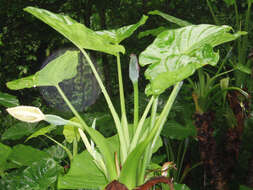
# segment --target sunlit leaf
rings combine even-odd
[[[74,157],[71,167],[68,173],[64,176],[59,177],[58,184],[58,188],[63,189],[78,189],[83,188],[96,189],[100,189],[105,185],[108,183],[103,173],[98,168],[94,162],[93,159],[90,154],[86,151],[85,151],[80,154]]]
[[[35,73],[34,75],[19,79],[12,81],[7,83],[7,87],[13,90],[17,90],[25,88],[29,88],[39,86],[55,86],[57,85],[64,80],[70,79],[74,77],[77,73],[78,57],[79,52],[77,51],[65,51],[67,52],[58,57],[45,66],[43,69]]]
[[[154,15],[158,15],[162,17],[168,21],[178,25],[179,26],[183,27],[186,26],[192,25],[192,24],[188,22],[183,20],[170,15],[164,13],[158,10],[153,10],[155,11],[151,11],[147,14]]]
[[[26,141],[31,140],[29,139],[33,138],[46,134],[51,132],[51,131],[56,129],[56,126],[54,125],[49,125],[49,126],[42,128],[35,132],[26,139]]]
[[[242,72],[250,75],[251,73],[252,75],[252,70],[248,67],[242,64],[238,63],[237,65],[236,63],[235,69],[236,69]]]
[[[232,28],[228,26],[218,26],[203,24],[201,25],[194,25],[172,30],[165,31],[158,35],[154,42],[150,45],[140,54],[139,61],[142,66],[150,65],[145,72],[145,76],[150,82],[147,93],[150,94],[159,94],[175,83],[181,81],[190,76],[194,73],[196,69],[208,64],[214,66],[218,63],[219,55],[213,51],[213,47],[221,44],[227,42],[234,40],[240,36],[246,34],[245,32],[230,33]]]
[[[130,25],[128,26],[124,26],[120,28],[112,30],[108,30],[98,31],[96,33],[104,38],[108,41],[112,43],[119,44],[119,43],[133,34],[135,30],[137,30],[141,25],[145,24],[145,23],[149,16],[143,15],[141,19],[135,24]]]
[[[15,118],[22,121],[32,123],[38,122],[44,120],[45,118],[44,114],[41,112],[39,108],[31,106],[16,106],[18,107],[14,107],[6,109],[8,113],[14,117]]]
[[[18,106],[19,104],[19,102],[17,98],[16,97],[9,94],[0,92],[0,105],[2,105],[6,107],[11,107]]]
[[[124,53],[125,51],[124,47],[119,45],[114,45],[112,44],[101,36],[97,34],[93,31],[82,24],[81,24],[67,16],[62,15],[53,13],[44,9],[41,9],[33,7],[28,7],[24,9],[24,10],[30,13],[50,26],[60,33],[80,48],[83,48],[93,50],[100,51],[111,54],[116,55],[116,53],[120,52]]]

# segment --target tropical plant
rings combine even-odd
[[[138,23],[112,30],[94,31],[81,24],[67,16],[52,13],[46,10],[27,6],[25,10],[55,29],[78,47],[80,51],[68,51],[51,62],[41,70],[33,75],[6,83],[9,88],[15,90],[40,86],[54,86],[75,116],[71,121],[55,115],[44,114],[37,108],[29,106],[20,106],[6,109],[11,115],[23,121],[30,122],[46,121],[55,126],[62,125],[73,127],[75,137],[79,134],[87,149],[78,155],[76,150],[72,153],[67,151],[71,162],[70,169],[66,175],[60,175],[58,181],[58,189],[75,189],[82,188],[109,189],[118,187],[124,189],[144,188],[148,185],[161,182],[169,184],[171,189],[173,188],[172,180],[162,176],[157,179],[145,179],[146,169],[150,162],[152,155],[159,145],[159,137],[172,106],[182,85],[182,81],[193,74],[196,70],[205,65],[215,66],[219,59],[219,54],[212,49],[216,46],[234,40],[245,33],[241,32],[231,33],[232,28],[228,26],[219,26],[203,24],[199,25],[191,25],[177,29],[163,31],[156,38],[139,56],[139,62],[141,66],[148,66],[145,72],[145,76],[150,82],[146,88],[146,94],[151,97],[140,120],[138,114],[138,65],[136,56],[131,56],[130,71],[130,77],[133,83],[135,98],[134,125],[130,124],[126,116],[125,102],[120,59],[120,53],[125,53],[125,48],[119,43],[131,35],[136,29],[145,23],[148,17],[144,15]],[[113,118],[118,134],[106,139],[96,128],[96,120],[90,128],[85,121],[72,105],[61,88],[61,82],[75,76],[80,52],[86,58],[97,80]],[[98,51],[115,56],[117,61],[121,111],[121,118],[117,113],[96,69],[85,49]],[[161,113],[157,113],[159,95],[172,86],[174,86]],[[175,185],[175,189],[182,189],[186,187]],[[151,115],[147,117],[151,109]],[[87,138],[88,134],[91,140]]]

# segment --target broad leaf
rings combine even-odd
[[[147,88],[146,92],[148,95],[153,94],[159,94],[177,82],[181,81],[190,76],[194,73],[196,69],[208,64],[214,66],[218,63],[219,55],[213,51],[213,47],[221,44],[227,42],[234,40],[245,33],[243,32],[238,32],[234,34],[230,33],[231,27],[227,26],[218,26],[203,24],[201,25],[194,25],[172,30],[165,31],[158,35],[154,42],[150,45],[140,54],[139,61],[142,66],[150,65],[145,72],[145,77],[150,80],[150,84]]]
[[[24,189],[43,190],[47,190],[50,185],[56,182],[58,174],[59,174],[60,170],[60,168],[56,162],[52,159],[41,159],[37,162],[35,162],[30,166],[23,171],[22,176],[20,180],[20,186]]]
[[[58,188],[61,189],[79,189],[83,188],[96,189],[100,189],[105,185],[108,183],[104,175],[98,168],[94,162],[92,157],[91,156],[87,151],[85,151],[80,154],[74,157],[71,167],[68,173],[64,176],[60,176],[58,182]]]
[[[172,138],[170,139],[182,140],[186,138],[191,136],[194,137],[197,135],[197,131],[194,125],[190,124],[186,125],[188,126],[183,126],[177,122],[175,121],[168,121],[163,128],[161,135],[167,137]]]
[[[46,134],[51,132],[51,131],[56,129],[56,126],[54,125],[49,125],[49,126],[42,128],[35,132],[26,139],[26,141],[31,140],[29,139],[33,138]]]
[[[39,150],[31,147],[32,146],[28,146],[20,144],[21,145],[18,145],[14,146],[12,151],[8,158],[10,161],[15,163],[20,166],[28,166],[32,164],[32,163],[40,160],[44,158],[49,158],[49,157],[48,153]]]
[[[158,15],[162,17],[168,21],[178,25],[179,26],[183,27],[186,26],[192,25],[192,24],[188,22],[183,20],[170,15],[164,13],[158,10],[153,10],[155,11],[151,11],[147,14],[154,15]]]
[[[16,140],[21,138],[25,136],[27,136],[34,132],[35,130],[36,125],[35,124],[31,124],[22,122],[19,122],[7,129],[5,131],[2,135],[1,138],[3,140]]]
[[[64,80],[70,79],[74,77],[77,73],[78,57],[78,51],[65,51],[67,52],[58,57],[45,66],[43,69],[35,73],[34,75],[19,79],[12,81],[7,83],[7,87],[13,90],[17,90],[25,88],[29,88],[39,86],[55,86],[57,85]]]
[[[74,20],[67,16],[62,15],[53,13],[44,9],[41,9],[33,7],[28,7],[24,9],[24,10],[30,13],[50,26],[60,33],[80,48],[82,48],[99,51],[115,55],[119,52],[120,52],[124,53],[125,51],[124,47],[119,45],[114,45],[112,44],[101,36],[95,33],[95,32]]]
[[[0,175],[6,168],[6,163],[7,159],[10,154],[12,150],[10,147],[1,143],[0,144]]]
[[[133,34],[135,30],[137,30],[141,25],[145,24],[145,23],[149,16],[143,15],[139,22],[138,22],[135,24],[127,26],[124,26],[120,28],[112,30],[108,30],[98,31],[96,33],[101,36],[109,42],[116,44],[120,44],[119,43]]]
[[[9,94],[0,92],[0,105],[2,105],[6,107],[14,107],[19,105],[19,102],[17,98],[16,97]]]
[[[235,69],[236,69],[242,72],[250,75],[251,73],[252,75],[252,71],[251,68],[248,67],[242,64],[238,63],[237,65],[236,63]]]

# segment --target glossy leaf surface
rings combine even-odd
[[[168,21],[178,25],[179,26],[183,27],[186,26],[192,25],[192,24],[188,22],[183,20],[170,15],[164,13],[158,10],[153,10],[155,11],[151,11],[147,14],[154,15],[158,15],[162,17]]]
[[[43,159],[36,162],[35,162],[30,166],[25,169],[22,174],[22,176],[20,180],[21,185],[20,186],[24,189],[43,190],[47,190],[49,186],[55,182],[60,171],[60,167],[57,164],[53,159]]]
[[[145,24],[145,23],[149,16],[143,15],[141,19],[135,24],[130,25],[128,26],[124,26],[120,28],[112,30],[108,30],[98,31],[96,33],[101,36],[109,42],[116,44],[120,44],[119,43],[133,34],[135,30],[137,30],[141,25]]]
[[[231,27],[227,26],[218,26],[203,24],[201,25],[194,25],[172,30],[165,31],[158,35],[154,42],[145,49],[140,55],[139,59],[140,65],[144,66],[149,65],[149,66],[145,72],[145,77],[150,81],[150,85],[147,88],[146,92],[148,95],[153,94],[159,94],[177,82],[181,81],[190,76],[194,73],[196,69],[208,64],[214,66],[218,63],[219,55],[213,51],[213,47],[233,40],[246,33],[240,32],[234,34],[230,33]]]
[[[14,107],[19,105],[19,102],[17,98],[16,97],[9,94],[0,92],[0,105],[2,105],[6,107]]]
[[[74,157],[71,167],[69,171],[65,176],[61,177],[59,177],[58,184],[58,188],[63,189],[77,189],[84,188],[95,189],[100,188],[108,183],[104,175],[98,168],[94,162],[93,159],[90,154],[86,151],[85,151],[80,154]]]
[[[24,10],[30,13],[50,26],[60,33],[80,48],[82,48],[99,51],[111,54],[116,55],[116,53],[120,52],[124,53],[125,51],[124,47],[119,45],[114,45],[109,42],[101,36],[95,33],[95,32],[74,20],[67,16],[62,15],[53,13],[44,9],[41,9],[33,7],[28,7],[24,9]]]

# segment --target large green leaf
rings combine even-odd
[[[161,135],[167,137],[172,138],[170,139],[182,140],[186,138],[191,136],[194,137],[197,135],[197,131],[194,125],[190,123],[186,126],[184,126],[179,123],[175,121],[168,121],[163,128]]]
[[[28,167],[23,171],[22,176],[20,180],[20,184],[21,188],[19,189],[24,189],[43,190],[47,190],[50,185],[56,182],[58,174],[59,174],[60,170],[60,168],[56,162],[52,159],[41,159],[37,162],[35,162],[30,166]]]
[[[14,107],[19,105],[19,102],[17,98],[16,97],[9,94],[0,92],[0,105],[2,105],[6,107]]]
[[[28,146],[20,144],[21,145],[18,145],[14,146],[12,151],[8,158],[8,160],[15,163],[20,166],[28,166],[32,164],[32,163],[40,160],[44,158],[48,158],[50,157],[48,153],[39,150],[31,147],[32,146]]]
[[[25,88],[29,88],[39,86],[55,86],[57,85],[64,80],[73,78],[77,73],[78,57],[78,51],[67,51],[67,52],[60,56],[55,59],[48,64],[41,70],[35,73],[34,75],[19,79],[12,81],[7,83],[7,87],[13,90],[17,90]]]
[[[35,131],[35,124],[26,123],[22,122],[19,122],[14,125],[6,130],[5,131],[2,135],[1,138],[3,140],[16,140],[29,135]]]
[[[64,176],[60,176],[58,182],[58,188],[61,189],[81,189],[79,188],[99,189],[108,183],[103,173],[98,168],[94,162],[92,157],[91,156],[87,151],[85,151],[80,154],[74,157],[71,167],[68,173]]]
[[[151,11],[147,14],[154,15],[158,15],[162,17],[168,21],[178,25],[182,27],[192,25],[192,24],[188,22],[183,20],[170,15],[164,13],[158,10],[153,10],[155,11]]]
[[[46,10],[33,7],[28,7],[24,9],[24,10],[30,13],[50,26],[60,33],[80,48],[82,48],[94,50],[103,52],[115,55],[119,52],[120,52],[124,53],[125,51],[124,47],[120,45],[114,45],[112,44],[101,36],[95,33],[95,32],[74,20],[67,16],[52,13],[52,12]]]
[[[6,168],[6,163],[7,159],[10,154],[12,150],[10,147],[1,143],[0,144],[0,175]]]
[[[228,26],[217,26],[205,24],[194,25],[172,30],[165,31],[158,35],[154,42],[150,45],[140,54],[139,61],[142,66],[150,65],[145,72],[145,77],[150,80],[150,84],[147,88],[146,94],[159,94],[175,83],[181,81],[190,76],[194,73],[196,69],[208,64],[215,66],[219,60],[219,55],[213,51],[213,47],[221,44],[227,42],[234,40],[245,33],[244,32],[230,33],[232,28]]]
[[[141,25],[145,24],[145,23],[149,16],[143,15],[141,19],[135,24],[127,26],[124,26],[120,28],[112,30],[108,30],[98,31],[96,33],[104,38],[108,41],[115,44],[118,44],[125,39],[132,35],[134,31],[138,29]]]
[[[76,127],[75,127],[70,124],[68,124],[64,126],[63,135],[64,135],[66,140],[68,143],[72,143],[74,139],[75,140],[77,138],[79,142],[80,136],[80,135]],[[74,117],[75,118],[71,119],[71,121],[79,123],[79,120],[78,119]]]

